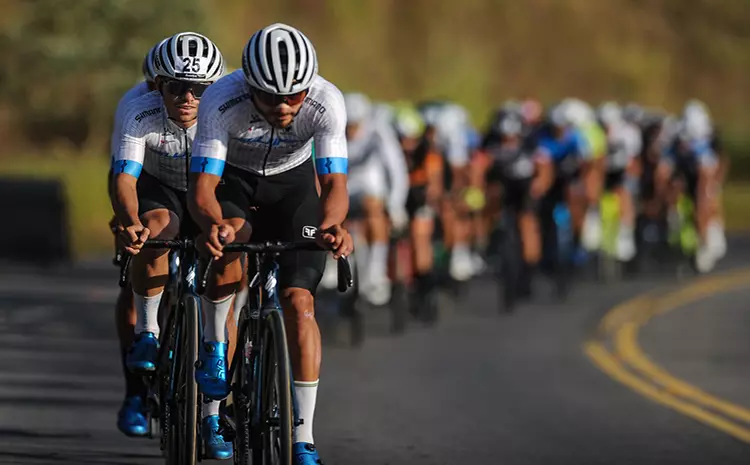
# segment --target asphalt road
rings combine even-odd
[[[616,284],[580,283],[566,304],[555,305],[545,296],[506,317],[494,311],[495,290],[489,281],[473,282],[464,298],[456,301],[447,296],[441,301],[442,320],[435,329],[412,325],[404,336],[389,336],[385,312],[370,315],[366,345],[357,351],[338,344],[326,344],[315,425],[315,438],[326,465],[362,464],[652,464],[745,464],[750,456],[749,444],[644,396],[597,368],[583,348],[609,310],[619,303],[647,291],[659,293],[692,285],[692,278],[677,279],[672,275],[643,277]],[[111,305],[116,293],[116,271],[96,264],[68,270],[0,269],[0,464],[161,464],[157,441],[124,438],[115,428],[116,413],[123,393]],[[750,337],[749,285],[704,298],[645,323],[638,339],[651,360],[675,376],[733,404],[750,407]],[[731,243],[732,252],[721,268],[740,268],[750,256],[750,242]]]

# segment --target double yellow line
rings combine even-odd
[[[603,372],[647,398],[750,444],[750,410],[713,396],[673,376],[650,360],[638,344],[638,331],[654,316],[663,314],[715,294],[750,286],[750,269],[738,272],[700,279],[685,287],[662,296],[643,295],[630,300],[610,310],[600,323],[596,335],[585,344],[585,353]]]

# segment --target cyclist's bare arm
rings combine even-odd
[[[551,160],[548,156],[541,154],[536,154],[534,157],[534,162],[536,170],[536,173],[530,187],[533,198],[539,198],[547,192],[554,182],[554,166]]]
[[[203,231],[209,231],[213,225],[217,225],[222,223],[223,217],[221,207],[215,194],[216,188],[221,180],[221,176],[205,173],[191,173],[190,178],[188,200],[188,208],[192,217]]]
[[[114,180],[114,194],[112,197],[112,206],[119,224],[125,227],[140,224],[138,212],[139,207],[136,187],[137,183],[137,178],[128,174],[116,174]]]
[[[346,174],[340,173],[332,173],[328,174],[322,174],[318,176],[321,188],[321,202],[322,216],[321,229],[326,229],[335,225],[341,225],[344,221],[348,213],[349,205],[349,198],[347,186],[347,178]]]

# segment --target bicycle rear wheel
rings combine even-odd
[[[502,286],[500,312],[509,313],[513,311],[517,302],[523,264],[523,260],[521,254],[522,246],[518,232],[516,221],[511,213],[504,218],[502,236],[499,257],[501,263],[499,267],[502,278]]]
[[[195,364],[198,353],[198,305],[197,298],[192,295],[186,295],[183,299],[181,309],[184,313],[180,332],[181,340],[177,358],[177,376],[175,384],[175,396],[177,416],[176,426],[179,433],[179,444],[178,449],[181,465],[195,465],[198,459],[197,444],[198,391],[195,381]]]
[[[271,311],[265,318],[263,331],[260,366],[261,370],[261,391],[258,397],[260,401],[260,413],[259,436],[261,448],[253,450],[253,465],[292,465],[292,438],[293,418],[292,389],[289,356],[287,346],[287,341],[282,317],[280,311]]]

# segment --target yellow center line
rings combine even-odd
[[[720,276],[700,279],[683,288],[660,297],[643,295],[630,300],[612,309],[601,321],[598,332],[599,340],[595,339],[585,343],[585,353],[600,369],[614,379],[650,399],[750,444],[750,428],[734,423],[731,419],[750,424],[750,410],[713,396],[673,376],[650,360],[641,349],[638,343],[638,330],[654,316],[663,314],[718,293],[747,287],[750,282],[750,270]],[[612,335],[616,353],[611,353],[600,340]]]

